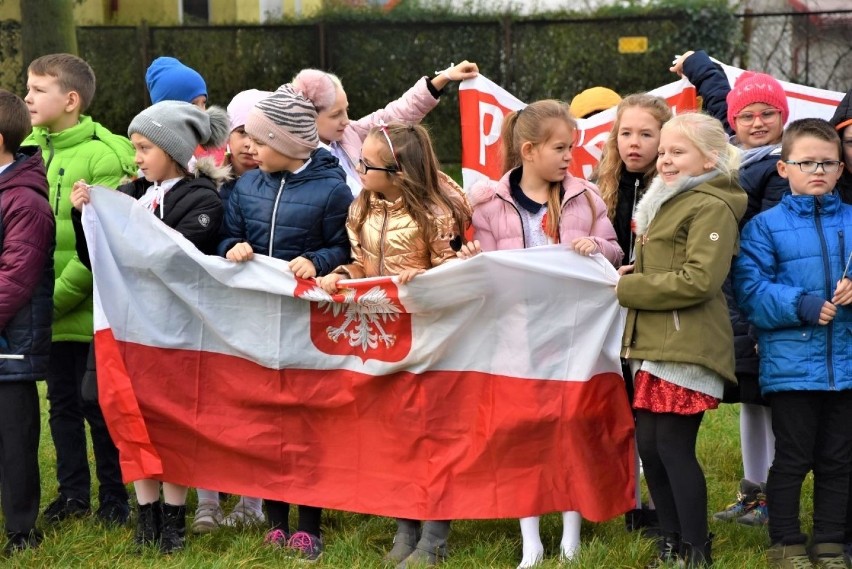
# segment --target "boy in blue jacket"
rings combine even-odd
[[[296,277],[306,279],[325,275],[350,260],[350,247],[345,225],[349,206],[354,197],[345,182],[345,175],[336,158],[323,148],[318,149],[319,139],[316,126],[317,112],[312,103],[294,90],[290,84],[285,84],[250,110],[244,128],[252,140],[251,151],[259,167],[242,174],[231,192],[226,209],[224,228],[225,239],[219,244],[219,253],[234,262],[247,262],[257,253],[286,260]],[[265,538],[268,544],[296,549],[308,561],[316,561],[324,551],[320,530],[321,508],[299,506],[298,532],[289,535],[289,503],[267,500],[267,511],[271,529]]]
[[[743,230],[740,254],[735,260],[733,278],[737,302],[757,332],[760,357],[760,387],[770,406],[776,451],[767,482],[767,496],[773,510],[768,523],[771,546],[767,553],[771,567],[799,567],[809,563],[806,540],[799,523],[799,505],[802,483],[809,470],[814,472],[814,524],[810,558],[821,567],[844,568],[843,544],[852,455],[852,423],[847,418],[852,405],[852,377],[848,372],[852,357],[848,347],[852,324],[852,281],[847,279],[852,241],[852,206],[844,205],[834,189],[842,171],[839,136],[829,122],[820,119],[804,119],[792,122],[783,136],[781,160],[777,164],[778,173],[789,182],[792,195],[786,195],[778,206],[756,216]]]

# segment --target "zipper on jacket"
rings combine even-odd
[[[65,173],[64,168],[60,168],[58,173],[58,177],[57,188],[55,199],[55,210],[54,212],[56,216],[59,212],[61,193],[61,189],[62,179]]]
[[[48,150],[48,156],[45,162],[45,172],[48,172],[51,163],[54,157],[54,150],[52,140],[50,134],[45,135],[46,143]]]
[[[384,268],[385,246],[385,240],[388,222],[389,217],[387,207],[383,207],[383,219],[382,226],[379,237],[380,237],[379,246],[379,275],[385,275]]]
[[[819,237],[824,269],[824,276],[825,294],[827,298],[831,298],[831,285],[830,262],[827,245],[820,217],[820,212],[822,208],[822,204],[816,195],[814,198],[814,215],[817,232]],[[833,321],[826,326],[827,343],[826,350],[826,361],[829,384],[829,390],[833,391],[836,390],[834,372],[832,364],[833,354]]]
[[[847,275],[847,259],[845,249],[845,240],[843,231],[839,229],[838,234],[840,249],[840,259],[842,268],[840,275]]]
[[[676,309],[672,311],[675,329],[676,331],[680,331],[680,326],[679,313]]]
[[[507,203],[515,210],[518,215],[521,228],[521,232],[522,238],[523,248],[526,249],[526,241],[523,224],[523,218],[520,212],[513,202],[504,198],[498,194],[496,194],[500,199]]]
[[[638,177],[634,183],[634,190],[633,203],[630,221],[630,231],[631,235],[627,263],[628,265],[634,261],[635,247],[635,242],[636,236],[633,229],[634,225],[633,219],[634,219],[638,200],[639,186],[640,181]]]
[[[275,203],[273,209],[271,221],[270,238],[268,250],[268,256],[273,257],[274,238],[278,208],[280,201],[281,194],[282,194],[286,179],[286,174],[282,174],[282,178],[277,193]]]

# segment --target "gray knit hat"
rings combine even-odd
[[[137,132],[147,138],[171,157],[186,170],[196,148],[199,144],[206,148],[216,148],[224,145],[229,133],[229,122],[227,113],[220,107],[213,106],[205,111],[194,105],[181,101],[161,101],[142,111],[131,122],[128,128],[128,137]]]
[[[257,103],[249,113],[245,125],[245,130],[249,135],[271,147],[278,152],[288,157],[298,159],[307,159],[320,143],[316,126],[317,112],[312,103],[299,92],[295,91],[291,84],[283,84],[270,96]]]

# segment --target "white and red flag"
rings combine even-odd
[[[343,510],[417,519],[466,519],[526,516],[574,509],[590,520],[606,520],[633,507],[633,423],[620,372],[619,351],[624,315],[614,296],[615,271],[602,256],[583,257],[559,246],[487,254],[435,268],[402,287],[389,278],[342,281],[342,293],[330,298],[310,280],[296,280],[283,261],[260,256],[243,265],[204,255],[127,196],[95,187],[83,217],[95,276],[95,321],[100,403],[119,451],[125,481],[152,477],[181,484]]]
[[[460,84],[459,91],[462,137],[462,171],[466,190],[479,179],[498,180],[502,175],[500,132],[505,115],[527,105],[501,87],[480,74],[474,79],[464,81]],[[572,174],[585,179],[589,178],[600,159],[603,146],[610,133],[617,110],[613,107],[585,119],[579,119],[572,162],[570,168]],[[788,121],[809,117],[829,119],[844,94],[781,81],[781,85],[787,94],[790,113]],[[698,109],[695,89],[687,79],[683,78],[655,89],[649,93],[665,98],[675,114]],[[738,68],[721,64],[730,84],[744,71]]]

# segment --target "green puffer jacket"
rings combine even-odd
[[[738,222],[746,211],[747,196],[733,176],[710,175],[683,181],[681,187],[666,187],[659,178],[655,179],[636,211],[636,258],[633,274],[622,276],[616,288],[619,303],[629,309],[622,344],[622,357],[653,361],[691,363],[705,367],[735,383],[733,335],[722,285],[729,272],[733,256],[738,252],[739,241]]]
[[[53,341],[90,341],[93,334],[92,305],[92,273],[78,261],[75,250],[75,239],[71,216],[70,194],[74,183],[82,178],[91,184],[115,188],[123,178],[135,176],[137,170],[134,160],[134,149],[127,138],[114,134],[87,116],[81,116],[77,125],[57,133],[49,133],[45,127],[35,127],[23,146],[40,146],[44,160],[49,184],[49,199],[56,218],[56,247],[54,259],[55,271]]]

